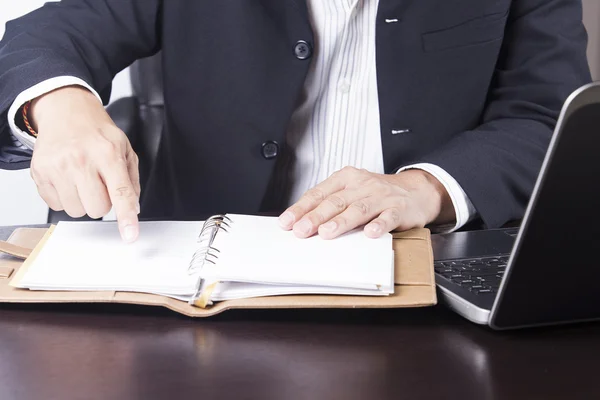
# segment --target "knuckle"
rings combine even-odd
[[[110,125],[104,132],[107,136],[115,140],[121,141],[125,141],[128,140],[126,135],[125,132],[115,125]]]
[[[95,129],[96,136],[99,137],[109,140],[116,138],[120,136],[119,132],[122,131],[115,125],[109,124],[111,125],[105,125],[97,126]]]
[[[406,196],[402,196],[397,199],[393,201],[396,207],[393,208],[399,211],[400,212],[402,210],[406,210],[408,207],[408,200]]]
[[[315,202],[321,202],[325,199],[325,195],[323,191],[322,190],[317,188],[314,188],[309,190],[306,194],[307,198]]]
[[[60,172],[65,172],[74,169],[80,169],[86,166],[89,162],[88,151],[81,143],[75,143],[65,148],[52,159],[45,160],[44,164],[45,168],[49,169],[52,168]]]
[[[394,194],[394,188],[390,185],[385,182],[382,182],[378,180],[376,184],[375,185],[374,192],[379,195],[386,197],[390,196]]]
[[[105,153],[104,158],[105,159],[100,162],[101,168],[114,168],[116,167],[120,169],[124,166],[127,166],[127,161],[121,153],[114,151],[110,151],[112,152]]]
[[[113,158],[114,162],[118,165],[122,165],[126,166],[127,164],[127,162],[125,158],[119,154],[118,154]]]
[[[287,211],[294,215],[296,218],[300,215],[302,214],[302,210],[298,205],[294,205],[290,207],[289,207]]]
[[[331,206],[335,210],[340,212],[346,209],[348,207],[344,198],[338,195],[331,195],[325,199],[325,202]]]
[[[369,204],[364,201],[358,201],[351,204],[351,207],[356,211],[362,216],[367,216],[370,212],[370,208]]]
[[[344,166],[340,171],[341,174],[348,175],[352,175],[356,174],[359,170],[356,168],[352,166]]]
[[[54,168],[54,169],[60,173],[63,173],[67,171],[71,168],[72,164],[69,158],[62,156],[64,157],[58,157],[55,163]]]
[[[109,157],[111,159],[118,157],[119,151],[119,146],[112,141],[108,140],[102,140],[98,143],[98,147],[100,151],[105,157]]]
[[[119,186],[118,188],[114,189],[113,195],[118,198],[129,198],[134,196],[135,194],[133,190],[128,186],[122,185],[124,186]]]
[[[372,185],[377,180],[370,173],[366,172],[362,172],[362,169],[361,172],[359,172],[355,175],[354,182],[361,185],[361,186]]]
[[[35,152],[31,161],[30,168],[30,173],[33,179],[37,179],[41,176],[43,176],[45,172],[50,171],[56,168],[57,162],[56,160],[60,160],[60,157],[52,158],[44,156],[36,156]]]
[[[85,166],[88,162],[87,151],[81,147],[74,147],[69,153],[69,162],[65,165],[70,165],[76,167],[81,167]]]
[[[360,176],[361,181],[365,184],[376,188],[380,188],[383,186],[385,186],[385,182],[384,182],[378,177],[372,174],[368,173],[366,174],[362,173]]]
[[[313,223],[313,226],[317,226],[320,225],[325,222],[325,216],[319,210],[315,210],[308,215],[309,220]]]
[[[392,188],[392,193],[403,198],[405,198],[411,196],[411,192],[406,187],[398,185],[390,185],[391,190]]]
[[[122,167],[126,167],[127,166],[127,162],[125,158],[120,155],[116,155],[113,159],[114,164]]]
[[[387,217],[392,224],[396,226],[400,224],[401,220],[401,215],[400,210],[399,210],[395,208],[391,208],[393,209],[389,209],[387,213]]]

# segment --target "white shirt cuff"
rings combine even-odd
[[[27,89],[18,95],[8,111],[8,121],[12,134],[20,143],[28,148],[33,150],[35,142],[35,138],[28,133],[23,131],[17,126],[15,121],[16,115],[20,108],[27,102],[49,92],[62,87],[74,85],[83,86],[92,92],[98,99],[102,103],[101,97],[92,87],[80,78],[69,76],[59,76],[41,82]]]
[[[400,168],[397,173],[410,169],[420,169],[426,171],[437,179],[444,187],[448,193],[454,207],[456,218],[456,222],[454,226],[449,226],[439,227],[440,230],[446,233],[455,231],[459,229],[471,220],[477,215],[477,211],[468,197],[460,185],[452,176],[439,166],[427,163],[420,163]]]

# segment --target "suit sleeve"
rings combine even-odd
[[[587,36],[582,21],[582,0],[516,0],[512,3],[501,52],[481,125],[473,130],[461,133],[432,154],[426,155],[421,161],[439,166],[457,180],[473,204],[486,227],[493,228],[522,217],[532,191],[562,106],[567,97],[579,87],[591,81],[586,55]]]
[[[28,168],[31,151],[17,147],[11,138],[8,120],[8,110],[19,94],[46,80],[62,76],[69,76],[82,80],[99,93],[104,103],[109,101],[113,77],[137,59],[153,55],[160,50],[160,29],[162,0],[64,0],[50,3],[22,17],[7,23],[5,35],[0,42],[0,169]]]

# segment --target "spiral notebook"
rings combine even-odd
[[[297,239],[290,231],[284,231],[279,227],[277,218],[234,214],[214,216],[203,222],[141,222],[139,239],[133,245],[121,242],[116,224],[112,222],[60,222],[34,258],[11,283],[14,287],[39,291],[111,291],[148,293],[171,297],[203,307],[218,301],[280,295],[307,294],[386,296],[394,293],[394,253],[392,249],[392,235],[388,234],[378,239],[368,239],[361,230],[352,231],[334,240],[324,240],[317,236],[306,239]]]

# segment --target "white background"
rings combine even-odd
[[[18,171],[6,171],[0,170],[0,226],[23,224],[45,223],[47,219],[48,209],[44,203],[39,197],[28,170]],[[584,0],[584,18],[590,37],[589,57],[596,79],[600,78],[600,0]],[[4,35],[5,23],[37,8],[44,4],[45,0],[0,0],[0,36]],[[111,101],[122,97],[131,95],[131,90],[128,71],[127,69],[115,77]]]

